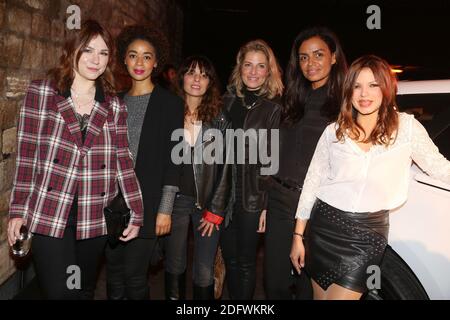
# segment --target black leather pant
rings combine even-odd
[[[232,220],[228,226],[222,231],[221,242],[222,252],[226,267],[226,281],[230,299],[235,300],[249,300],[253,298],[256,284],[256,261],[257,249],[260,236],[257,232],[259,222],[260,212],[248,212],[243,209],[239,200],[234,207]]]

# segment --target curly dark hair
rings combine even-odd
[[[183,88],[184,77],[187,72],[194,69],[198,66],[201,72],[206,74],[209,79],[209,84],[207,89],[197,110],[197,120],[204,122],[210,122],[219,114],[222,109],[222,101],[220,91],[220,83],[213,64],[207,57],[200,55],[195,55],[187,58],[182,62],[177,74],[177,83],[179,95],[184,99],[185,94]],[[185,116],[188,111],[187,106],[185,106]]]
[[[159,66],[164,66],[168,58],[169,50],[169,44],[167,38],[158,30],[150,26],[138,25],[134,25],[125,27],[120,33],[117,39],[117,57],[119,64],[123,66],[123,63],[119,63],[124,61],[128,47],[133,41],[138,40],[142,40],[146,41],[152,45],[155,49],[156,53],[156,60]],[[152,73],[152,77],[158,76],[162,68],[155,68]]]

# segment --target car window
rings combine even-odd
[[[450,93],[443,93],[439,94],[413,94],[397,95],[397,103],[400,111],[406,112],[414,115],[425,127],[442,154],[448,159],[450,159]]]

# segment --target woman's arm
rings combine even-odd
[[[327,177],[330,169],[330,161],[329,148],[327,136],[327,130],[331,127],[327,127],[322,134],[319,140],[307,172],[296,212],[296,218],[307,220],[309,217],[316,198],[317,192],[321,184],[322,179]]]
[[[28,205],[29,199],[35,184],[35,175],[37,168],[37,147],[39,143],[39,132],[42,120],[40,116],[42,106],[41,105],[42,101],[47,101],[51,99],[42,100],[40,94],[41,88],[44,84],[39,81],[32,81],[29,87],[19,114],[17,134],[17,152],[15,176],[10,200],[9,213],[10,219],[17,218],[25,219],[29,210]]]
[[[413,118],[412,121],[411,135],[412,155],[412,159],[419,165],[421,169],[428,173],[432,177],[446,183],[450,184],[450,162],[443,156],[430,138],[427,132],[420,122]]]
[[[129,226],[143,226],[143,204],[142,195],[138,180],[133,167],[133,161],[128,142],[127,115],[126,105],[124,103],[120,103],[119,113],[116,126],[117,128],[117,157],[118,181],[123,195],[128,207],[131,211],[131,216]]]
[[[223,139],[222,138],[223,146],[221,147],[224,164],[215,164],[218,168],[218,172],[217,179],[211,200],[206,207],[207,207],[203,217],[206,221],[218,225],[222,223],[228,203],[231,191],[231,170],[232,166],[226,160],[228,151],[226,137],[226,130],[232,128],[231,122],[224,118],[220,120],[222,125],[220,129]]]
[[[35,185],[35,176],[37,168],[37,148],[39,141],[39,132],[41,125],[41,102],[40,89],[44,84],[40,81],[33,81],[29,86],[19,114],[17,134],[17,148],[16,167],[9,207],[8,238],[9,245],[13,245],[20,235],[20,229],[22,225],[26,224],[26,220],[29,209],[29,200]]]

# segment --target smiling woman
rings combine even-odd
[[[247,159],[243,165],[238,156],[235,147],[233,167],[232,198],[233,202],[230,208],[222,235],[221,244],[227,272],[227,282],[230,299],[252,299],[255,287],[256,269],[256,256],[259,234],[265,232],[267,199],[266,186],[267,177],[261,174],[262,163],[253,164]],[[273,51],[264,40],[254,40],[243,45],[237,54],[236,63],[231,75],[228,90],[224,97],[224,107],[230,113],[233,129],[238,130],[267,130],[269,134],[267,141],[271,141],[271,130],[278,128],[281,105],[280,100],[284,88],[281,79],[281,72]],[[236,145],[245,145],[245,155],[249,155],[249,145],[242,136]],[[270,154],[271,145],[266,143],[267,151],[266,155]]]
[[[143,222],[143,205],[140,187],[133,169],[133,164],[128,146],[126,116],[126,107],[114,93],[114,82],[110,70],[114,48],[112,39],[107,31],[95,21],[87,20],[80,29],[69,32],[59,66],[50,72],[47,80],[31,81],[19,116],[17,164],[9,211],[8,238],[11,246],[19,236],[20,227],[25,224],[33,234],[32,251],[38,280],[46,299],[93,299],[98,266],[106,241],[106,226],[103,210],[116,196],[120,187],[127,206],[131,212],[131,219],[120,240],[126,242],[136,237]],[[68,287],[70,271],[75,266],[79,266],[81,288],[74,290]]]
[[[131,87],[125,92],[119,94],[124,100],[128,108],[128,116],[127,121],[129,129],[128,133],[131,152],[134,160],[136,172],[143,190],[143,194],[145,210],[144,217],[144,226],[140,231],[138,238],[131,243],[122,243],[114,247],[109,245],[106,249],[107,266],[107,294],[109,299],[148,299],[149,295],[147,272],[151,261],[158,262],[159,245],[158,236],[169,233],[171,226],[171,217],[172,207],[167,205],[170,201],[166,199],[160,202],[163,189],[178,190],[179,169],[171,160],[171,151],[176,142],[171,140],[171,132],[183,127],[183,104],[181,99],[154,83],[152,78],[164,63],[168,50],[168,43],[164,36],[157,30],[144,26],[130,26],[123,29],[118,38],[118,59],[128,72],[131,79]]]
[[[396,101],[397,81],[388,63],[377,56],[368,55],[355,60],[346,75],[343,87],[343,100],[338,120],[326,127],[318,143],[306,177],[297,207],[295,233],[303,236],[294,238],[291,253],[291,261],[298,272],[302,266],[311,278],[315,299],[358,299],[371,288],[370,276],[374,266],[379,267],[386,250],[389,231],[389,211],[407,202],[410,168],[413,160],[432,177],[446,183],[450,183],[450,163],[438,150],[421,124],[411,115],[397,112]]]

